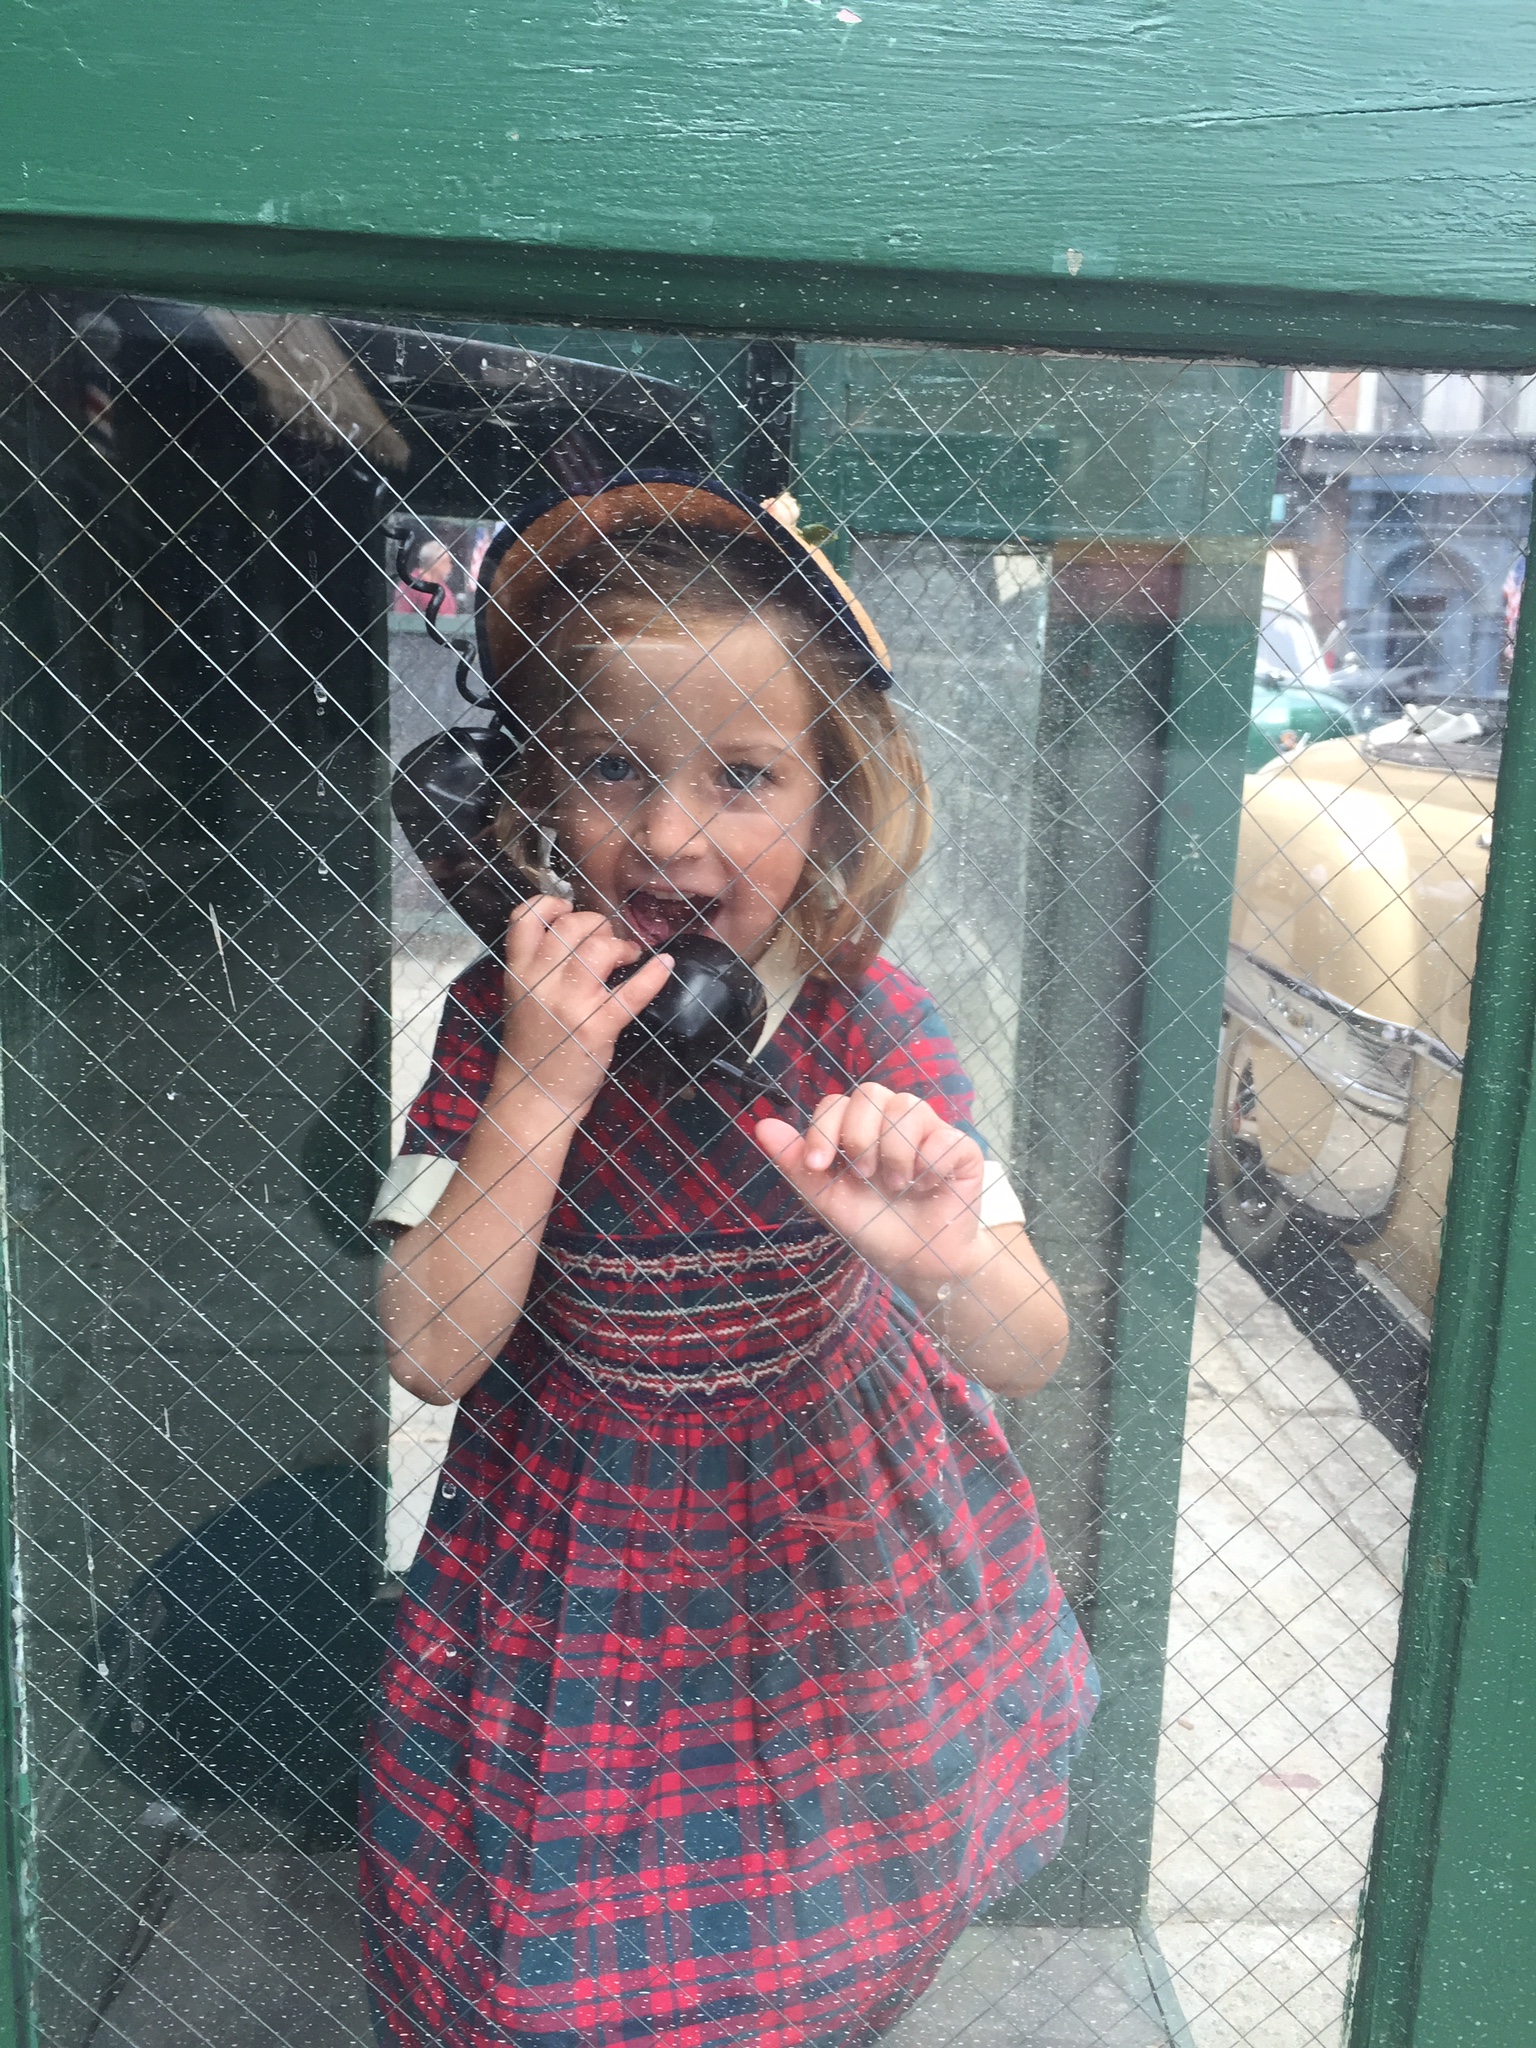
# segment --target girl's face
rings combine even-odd
[[[687,929],[708,931],[750,962],[761,956],[781,917],[801,893],[823,793],[810,726],[815,708],[809,683],[774,633],[757,619],[706,616],[659,620],[631,630],[622,618],[572,620],[555,658],[574,686],[555,747],[554,838],[572,873],[577,907],[601,910],[647,948],[663,949]]]

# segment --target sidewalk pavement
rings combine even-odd
[[[1196,2048],[1332,2048],[1340,2037],[1346,1975],[1379,1790],[1413,1470],[1362,1416],[1351,1389],[1208,1231],[1203,1244],[1187,1418],[1149,1910]]]

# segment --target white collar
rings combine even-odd
[[[800,965],[802,948],[798,933],[782,924],[753,968],[767,996],[767,1009],[761,1033],[752,1050],[752,1058],[760,1056],[790,1012],[808,976]]]

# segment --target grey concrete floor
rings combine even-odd
[[[359,2048],[373,2040],[359,1967],[353,1857],[336,1853],[313,1858],[265,1851],[238,1857],[210,1848],[186,1848],[171,1859],[172,1900],[155,1940],[111,2007],[96,2038],[102,2048]],[[1118,1931],[974,1928],[954,1946],[932,1988],[885,2039],[894,2048],[1166,2048],[1171,2038],[1158,1997],[1156,1966],[1134,1936]]]
[[[883,2039],[883,2048],[1166,2048],[1177,2041],[1178,2017],[1170,2013],[1159,1957],[1126,1929],[973,1928],[953,1946],[930,1990]]]
[[[167,1869],[171,1900],[153,1940],[107,2010],[92,2048],[348,2048],[373,2041],[359,1966],[355,1854],[349,1850],[306,1856],[293,1849],[246,1851],[188,1846],[174,1852]]]

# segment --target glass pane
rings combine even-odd
[[[18,292],[2,309],[4,1086],[13,1504],[31,2025],[55,2044],[397,2041],[824,2043],[1334,2043],[1371,1827],[1530,479],[1531,394],[1519,380],[380,323]],[[805,1127],[830,1097],[847,1142],[831,1181],[804,1158]]]

